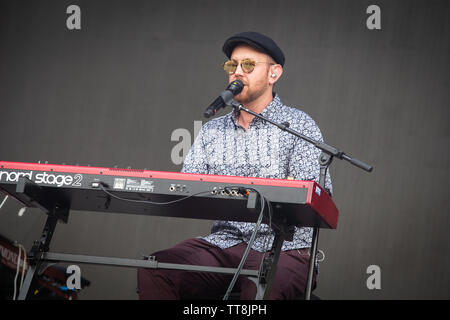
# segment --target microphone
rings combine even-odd
[[[244,86],[241,80],[235,80],[228,85],[227,89],[222,92],[219,97],[215,99],[211,105],[206,109],[204,113],[204,117],[209,118],[214,115],[215,115],[218,110],[230,104],[231,100],[242,91]]]

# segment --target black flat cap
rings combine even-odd
[[[243,43],[247,44],[267,54],[273,58],[275,62],[283,66],[285,62],[285,58],[283,53],[276,43],[270,38],[264,35],[257,32],[243,32],[232,36],[226,40],[223,46],[223,51],[229,59],[233,51],[236,46]]]

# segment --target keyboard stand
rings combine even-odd
[[[293,235],[295,231],[295,226],[287,226],[284,220],[280,225],[272,225],[275,235],[271,250],[270,250],[268,255],[264,259],[259,271],[258,279],[248,278],[253,281],[254,281],[257,289],[255,300],[264,300],[268,299],[270,294],[271,286],[274,280],[278,262],[284,240],[292,241]]]
[[[48,196],[44,189],[25,177],[20,177],[16,189],[15,197],[27,206],[40,208],[48,214],[40,239],[35,241],[28,255],[29,267],[18,297],[19,301],[26,299],[34,277],[36,273],[40,274],[44,271],[50,262],[74,262],[99,265],[103,265],[138,268],[166,269],[233,274],[238,270],[234,268],[228,268],[166,263],[160,263],[151,255],[148,260],[143,260],[97,256],[79,255],[49,252],[50,245],[58,220],[67,224],[70,208],[64,197]],[[287,228],[282,224],[274,224],[275,238],[269,255],[265,257],[260,270],[242,269],[240,275],[248,276],[256,285],[257,289],[256,300],[267,299],[276,270],[278,260],[284,239],[292,238],[294,227]],[[255,210],[258,202],[252,195],[249,199],[247,206],[249,210]]]

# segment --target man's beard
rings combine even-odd
[[[262,87],[257,90],[251,90],[249,86],[245,86],[243,91],[238,95],[235,98],[236,101],[244,105],[252,102],[256,100],[263,95],[268,88],[266,87]]]

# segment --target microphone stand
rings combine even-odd
[[[325,191],[325,182],[328,169],[334,157],[337,157],[338,159],[345,160],[358,167],[368,172],[372,171],[373,167],[357,159],[351,157],[334,147],[323,142],[317,141],[289,128],[289,124],[281,123],[281,124],[271,120],[244,107],[239,103],[232,98],[230,104],[236,111],[243,111],[272,124],[276,126],[283,131],[285,131],[312,144],[321,150],[322,152],[319,158],[320,169],[319,184]],[[312,242],[310,252],[310,257],[307,281],[305,293],[305,300],[310,300],[311,296],[314,265],[316,260],[319,232],[319,228],[314,226],[313,231]]]

